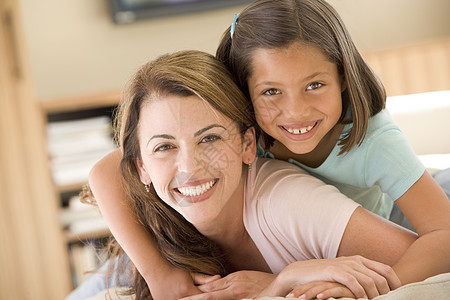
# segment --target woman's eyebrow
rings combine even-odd
[[[206,131],[207,131],[213,128],[217,127],[221,128],[226,129],[224,126],[217,124],[212,124],[204,128],[197,131],[194,135],[194,137],[196,137],[200,135]]]
[[[170,139],[174,139],[176,138],[172,136],[167,134],[159,134],[157,135],[153,135],[149,140],[149,142],[154,139],[157,138]]]
[[[196,137],[209,130],[213,128],[219,127],[220,128],[227,129],[223,126],[218,124],[212,124],[195,132],[194,137]],[[175,140],[175,137],[171,135],[165,134],[156,134],[158,135],[154,135],[148,140],[147,145],[152,140],[156,138],[160,138],[164,139]]]
[[[167,134],[157,134],[159,135],[154,135],[148,140],[146,145],[148,146],[148,145],[153,139],[157,138],[161,138],[166,139],[175,140],[175,137]]]

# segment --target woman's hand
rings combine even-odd
[[[254,298],[259,295],[264,288],[265,288],[275,279],[276,275],[255,271],[237,271],[223,278],[219,278],[216,280],[210,280],[206,283],[200,283],[196,278],[196,283],[201,284],[197,287],[204,293],[184,298],[181,300],[204,300],[208,299],[223,300],[231,299],[229,300],[248,298]]]
[[[259,296],[285,296],[294,289],[309,282],[322,281],[335,282],[340,283],[346,287],[358,298],[372,298],[385,293],[402,285],[392,268],[387,265],[370,260],[360,256],[353,256],[351,257],[341,257],[333,259],[320,259],[295,262],[286,267],[277,277]]]

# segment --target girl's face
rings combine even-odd
[[[252,63],[252,75],[248,80],[249,92],[255,111],[257,121],[262,130],[283,144],[292,152],[298,154],[304,154],[313,151],[319,143],[337,123],[341,115],[342,109],[341,93],[343,89],[343,83],[338,73],[337,66],[329,61],[318,48],[293,42],[289,47],[282,49],[259,49],[254,52]]]
[[[169,95],[158,99],[148,101],[142,106],[138,130],[139,142],[142,160],[136,161],[142,182],[147,183],[152,182],[157,193],[161,199],[177,211],[196,227],[214,226],[216,220],[226,218],[227,212],[238,207],[242,210],[242,206],[236,205],[235,199],[243,199],[242,162],[248,163],[248,154],[237,124],[212,108],[196,96],[182,97],[173,95]],[[254,131],[250,130],[245,134],[253,136]]]

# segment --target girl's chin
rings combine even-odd
[[[313,144],[315,145],[308,144],[310,145],[298,145],[298,143],[286,143],[285,145],[288,150],[293,153],[297,155],[303,155],[308,154],[314,151],[315,150],[317,145]]]

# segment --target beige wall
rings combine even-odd
[[[36,96],[41,101],[120,89],[130,74],[143,62],[165,52],[191,48],[198,49],[213,53],[224,30],[230,23],[233,16],[241,7],[212,12],[144,21],[138,23],[118,26],[113,24],[108,16],[107,0],[20,0],[24,23],[25,34]],[[360,49],[368,50],[393,46],[446,36],[450,36],[450,19],[448,15],[450,8],[449,0],[330,0],[343,18]]]

